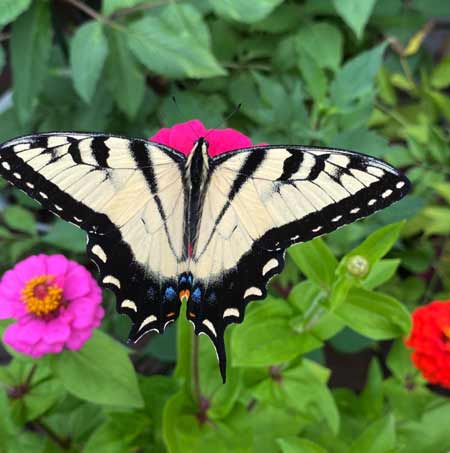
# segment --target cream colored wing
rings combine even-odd
[[[185,156],[169,148],[142,140],[97,134],[71,133],[49,133],[18,138],[5,143],[0,147],[0,172],[2,176],[40,202],[43,206],[88,232],[88,253],[99,267],[101,283],[116,293],[118,311],[129,315],[134,323],[132,334],[134,340],[152,328],[162,332],[166,324],[176,318],[179,308],[179,299],[165,297],[167,288],[176,287],[178,275],[185,270],[186,263],[183,257],[183,222],[185,197],[181,173]]]
[[[409,191],[409,181],[395,169],[383,162],[361,154],[341,150],[290,146],[253,147],[224,154],[214,158],[190,268],[194,277],[193,294],[197,292],[198,298],[191,298],[186,315],[195,324],[196,332],[203,332],[212,339],[218,351],[223,373],[225,356],[223,345],[224,328],[231,322],[243,322],[246,304],[251,300],[265,298],[267,281],[284,267],[284,249],[295,243],[306,241],[370,214],[400,199]]]

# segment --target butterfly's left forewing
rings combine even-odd
[[[184,156],[169,148],[142,140],[100,134],[68,133],[49,133],[18,138],[5,143],[0,147],[0,174],[15,185],[40,202],[43,206],[88,232],[88,255],[99,267],[101,284],[116,293],[118,311],[127,314],[134,321],[130,339],[135,340],[151,329],[163,331],[166,325],[178,316],[180,303],[175,293],[178,275],[186,269],[183,255],[183,221],[185,197],[181,174]]]
[[[288,147],[259,147],[237,151],[216,157],[213,162],[191,266],[195,281],[193,292],[199,297],[191,297],[186,315],[194,323],[197,333],[203,332],[209,336],[217,349],[223,375],[225,370],[224,330],[228,324],[242,322],[248,302],[266,297],[266,285],[270,278],[281,271],[284,265],[284,250],[292,244],[307,241],[374,212],[402,198],[409,190],[409,181],[391,166],[368,156],[340,150],[292,146]]]

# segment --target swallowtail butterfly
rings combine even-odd
[[[394,168],[381,161],[365,155],[343,150],[291,145],[261,146],[236,150],[213,157],[208,156],[208,141],[199,137],[188,157],[166,146],[144,140],[104,134],[63,132],[24,136],[5,142],[0,148],[0,175],[61,217],[88,232],[87,252],[99,268],[101,284],[116,294],[118,312],[127,314],[132,320],[131,341],[135,342],[147,332],[155,330],[161,333],[178,317],[182,301],[187,304],[187,318],[194,326],[196,334],[204,333],[213,341],[218,357],[222,376],[225,381],[226,360],[223,332],[229,324],[243,322],[246,305],[252,300],[265,298],[268,280],[283,269],[285,250],[292,244],[307,241],[379,210],[402,198],[410,188],[409,181]]]

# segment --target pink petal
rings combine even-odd
[[[66,347],[71,350],[77,350],[81,348],[85,343],[92,335],[92,330],[90,329],[86,329],[84,330],[72,331],[71,337],[70,337],[66,343]]]
[[[89,298],[80,298],[75,301],[71,303],[68,308],[74,315],[74,320],[71,325],[77,329],[84,329],[92,325],[95,319],[96,312],[98,308],[96,304],[93,304]]]
[[[170,128],[164,128],[150,138],[150,140],[170,147],[181,152],[186,155],[190,153],[193,148],[195,143],[200,137],[204,137],[207,133],[207,131],[203,124],[200,120],[193,120],[178,124],[177,124]]]
[[[37,344],[44,336],[45,328],[45,322],[30,316],[26,318],[22,318],[18,324],[17,335],[17,340],[24,344],[33,345]]]
[[[69,267],[69,261],[62,255],[54,255],[46,257],[46,263],[47,273],[54,276],[65,275]]]
[[[17,298],[21,296],[21,291],[24,287],[23,282],[19,278],[17,274],[14,270],[8,270],[3,276],[0,282],[0,287],[4,293],[4,296]]]
[[[57,318],[46,323],[45,329],[45,333],[44,340],[46,344],[51,345],[58,343],[63,343],[70,337],[71,331],[68,325],[62,322]]]
[[[86,269],[79,265],[72,268],[66,276],[64,287],[64,298],[68,300],[72,300],[86,295],[90,293],[91,287],[91,281],[93,280],[91,276]]]
[[[25,304],[21,301],[17,299],[5,297],[3,290],[0,286],[0,319],[8,319],[13,318],[17,319],[27,314],[27,310]]]
[[[206,140],[208,141],[209,145],[208,153],[213,157],[219,154],[240,148],[252,147],[251,139],[240,132],[233,129],[228,128],[223,130],[213,129],[208,131]]]
[[[23,283],[27,283],[32,278],[46,274],[45,255],[38,255],[36,256],[31,256],[17,264],[13,269]]]

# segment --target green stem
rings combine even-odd
[[[192,367],[193,393],[194,397],[199,404],[201,401],[201,390],[200,386],[199,367],[199,338],[193,331],[192,354]]]
[[[36,420],[31,423],[38,431],[42,432],[48,436],[54,443],[64,450],[69,450],[71,442],[69,438],[62,438],[54,431],[50,427],[40,420]]]

